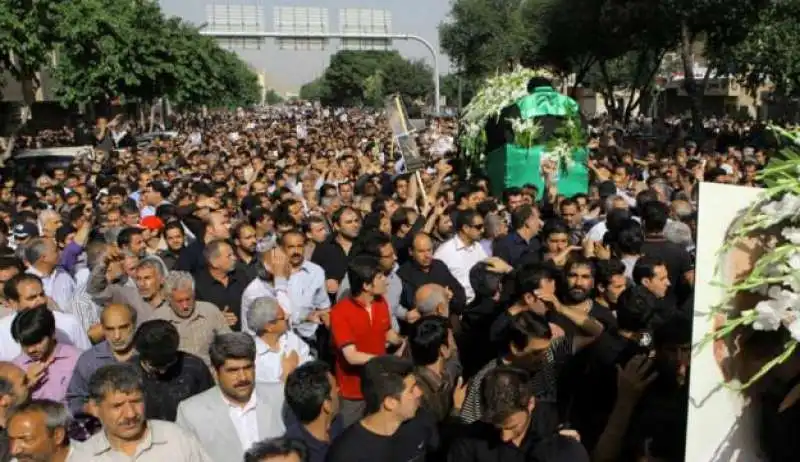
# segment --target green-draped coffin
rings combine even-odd
[[[536,145],[528,148],[514,144],[514,136],[509,119],[518,118],[525,120],[533,117],[542,125],[542,142],[546,143],[569,114],[579,114],[579,108],[575,101],[549,87],[540,87],[510,106],[502,110],[499,118],[493,118],[487,124],[487,171],[492,184],[493,194],[498,195],[507,187],[521,187],[527,184],[536,185],[541,195],[545,185],[539,170],[544,144]],[[559,170],[557,184],[559,194],[570,197],[580,193],[587,193],[589,180],[586,149],[580,148],[573,152],[574,161],[564,170],[563,164]]]

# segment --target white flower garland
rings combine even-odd
[[[777,127],[769,127],[774,131],[790,140],[795,146],[782,152],[785,159],[775,159],[757,176],[767,187],[761,199],[748,210],[732,231],[730,241],[723,246],[721,252],[729,251],[739,239],[756,236],[768,230],[780,230],[779,237],[755,263],[751,272],[742,281],[729,285],[723,285],[726,292],[723,302],[712,311],[727,316],[732,310],[731,302],[739,293],[753,293],[768,297],[751,309],[743,311],[735,318],[727,318],[721,328],[707,336],[702,343],[726,337],[742,326],[749,326],[755,330],[776,332],[783,328],[789,333],[791,339],[785,346],[784,352],[769,362],[741,388],[746,388],[762,377],[773,368],[789,359],[800,344],[800,179],[800,152],[796,146],[800,146],[800,133],[786,131]]]

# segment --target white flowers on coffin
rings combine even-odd
[[[800,216],[800,196],[791,193],[785,195],[778,201],[773,201],[766,204],[760,210],[767,220],[766,224],[771,225],[777,224],[787,219],[792,219]]]

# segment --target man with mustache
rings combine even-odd
[[[93,374],[89,384],[90,396],[89,409],[102,423],[103,429],[81,445],[76,445],[69,457],[69,461],[113,462],[119,460],[130,460],[134,458],[139,462],[212,462],[212,460],[195,437],[173,423],[160,420],[151,420],[146,418],[145,399],[142,378],[136,368],[129,364],[118,363],[103,366]]]
[[[246,450],[258,441],[283,435],[285,428],[282,418],[284,398],[282,383],[255,383],[255,366],[256,346],[252,337],[244,333],[228,333],[216,336],[209,349],[212,366],[219,385],[200,394],[187,399],[180,403],[176,422],[180,427],[193,434],[201,441],[214,462],[241,460]]]

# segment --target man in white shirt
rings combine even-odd
[[[279,436],[286,432],[283,420],[284,396],[282,384],[255,384],[255,364],[256,348],[252,337],[244,333],[239,332],[217,335],[209,350],[212,365],[218,382],[217,386],[181,402],[178,408],[176,424],[199,439],[213,462],[242,461],[245,451],[258,441]]]
[[[55,301],[59,310],[64,311],[69,309],[75,290],[75,283],[71,275],[57,266],[59,258],[58,250],[55,241],[47,238],[35,238],[27,245],[24,251],[25,260],[28,265],[27,273],[38,276],[42,281],[45,295]]]
[[[38,306],[47,304],[47,299],[44,293],[42,282],[36,275],[24,273],[16,276],[6,283],[4,290],[10,308],[15,312],[5,317],[0,320],[0,361],[11,361],[22,352],[19,344],[14,341],[11,332],[11,326],[18,311],[34,308]],[[85,331],[75,316],[53,310],[56,327],[56,338],[59,343],[72,345],[81,350],[86,350],[90,348],[91,344]]]
[[[484,231],[484,221],[481,215],[473,210],[463,210],[458,213],[456,221],[457,232],[455,236],[441,244],[434,254],[434,258],[443,261],[464,290],[467,299],[467,303],[471,302],[475,294],[469,278],[470,271],[475,264],[489,257],[479,242]]]
[[[296,334],[289,329],[287,315],[275,299],[270,297],[262,297],[255,300],[248,312],[248,324],[255,333],[256,355],[256,380],[261,383],[283,383],[288,375],[299,365],[312,360],[309,346]]]

